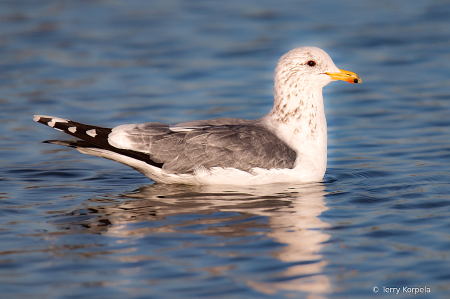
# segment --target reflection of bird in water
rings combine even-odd
[[[80,152],[113,160],[129,166],[158,182],[200,185],[205,184],[226,184],[245,185],[264,184],[278,182],[312,182],[322,180],[326,169],[327,151],[327,129],[322,94],[323,87],[334,80],[342,80],[358,84],[362,80],[354,73],[338,69],[325,51],[311,47],[293,49],[280,58],[275,71],[274,86],[274,106],[268,115],[256,120],[247,120],[231,118],[222,118],[210,120],[193,121],[172,126],[159,123],[132,124],[124,125],[111,129],[87,125],[56,117],[37,115],[34,120],[81,139],[73,142],[63,141],[48,141],[53,143],[77,148]]]
[[[189,271],[206,271],[212,275],[224,275],[236,280],[245,281],[248,286],[260,292],[272,294],[282,291],[304,292],[316,299],[330,291],[331,286],[328,277],[321,272],[326,263],[320,253],[324,242],[328,241],[329,235],[323,231],[329,224],[321,221],[319,217],[326,209],[324,199],[326,192],[322,183],[301,185],[265,185],[256,187],[192,186],[155,184],[117,198],[112,198],[107,204],[108,198],[91,200],[92,207],[86,208],[98,217],[80,223],[88,233],[97,233],[116,238],[121,242],[121,248],[126,247],[129,252],[137,251],[135,258],[132,253],[127,259],[161,259],[149,244],[148,256],[142,256],[142,245],[136,240],[157,239],[169,240],[170,244],[159,249],[171,251],[178,249],[188,254],[192,250],[201,250],[203,246],[207,248],[203,259],[228,256],[238,259],[240,255],[245,262],[249,255],[253,258],[255,242],[265,244],[279,243],[284,245],[258,248],[256,256],[263,254],[276,258],[281,264],[274,273],[248,273],[241,269],[236,273],[232,270],[240,267],[240,262],[225,263],[200,269],[198,265],[203,263],[193,258],[181,263],[175,258],[172,263]],[[253,265],[249,267],[265,269],[266,265]],[[176,241],[182,234],[182,241]],[[237,246],[240,242],[244,242],[241,247]]]

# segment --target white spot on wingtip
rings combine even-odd
[[[97,134],[95,129],[92,129],[87,131],[86,130],[86,134],[92,137],[95,137]]]
[[[72,133],[75,133],[77,129],[77,127],[69,127],[68,130],[69,131]]]
[[[53,117],[50,122],[47,123],[48,126],[53,127],[54,127],[56,123],[67,123],[68,121],[68,120],[56,117]]]
[[[42,115],[34,115],[33,119],[36,123],[37,122],[40,120],[41,116]]]

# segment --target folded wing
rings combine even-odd
[[[215,167],[228,167],[246,171],[256,167],[267,169],[273,169],[294,168],[297,156],[296,152],[279,139],[271,132],[265,128],[251,121],[225,118],[184,123],[174,126],[170,126],[160,123],[131,124],[119,126],[112,129],[92,126],[49,116],[36,116],[35,120],[83,140],[70,142],[53,140],[49,142],[79,148],[91,148],[100,149],[142,161],[155,167],[162,168],[166,173],[181,174],[192,174],[198,166],[208,169]],[[115,156],[111,155],[113,161]]]

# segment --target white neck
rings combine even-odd
[[[287,144],[296,151],[298,155],[295,168],[302,169],[322,179],[326,169],[327,151],[327,127],[324,109],[322,93],[322,89],[325,84],[321,82],[304,82],[299,78],[295,78],[295,74],[289,73],[286,74],[275,71],[274,105],[270,113],[261,119],[262,123],[273,131]]]

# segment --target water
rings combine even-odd
[[[441,1],[228,1],[221,2],[197,1],[23,1],[0,1],[0,254],[0,289],[2,298],[409,298],[448,298],[450,294],[450,178],[449,167],[450,147],[449,94],[450,2]],[[296,46],[318,46],[328,51],[338,67],[359,73],[364,84],[331,83],[324,91],[329,133],[329,156],[327,173],[322,183],[303,185],[273,185],[253,187],[199,187],[158,185],[120,164],[80,154],[74,150],[40,143],[43,139],[59,139],[63,134],[32,122],[32,114],[54,115],[96,125],[112,126],[127,123],[157,121],[170,123],[217,117],[259,118],[271,108],[272,74],[278,57]],[[398,295],[386,293],[383,287],[400,288]],[[414,286],[431,293],[412,294]]]

